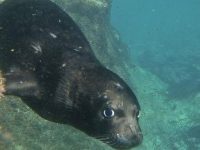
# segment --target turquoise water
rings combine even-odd
[[[200,22],[199,18],[200,14],[200,0],[154,0],[150,1],[140,0],[128,0],[124,1],[118,0],[113,0],[112,11],[112,23],[118,30],[124,42],[129,46],[129,50],[131,54],[132,61],[143,69],[144,71],[149,73],[155,77],[155,81],[148,86],[143,82],[138,88],[144,89],[147,91],[152,90],[152,88],[157,88],[153,92],[154,96],[150,96],[148,92],[139,92],[138,95],[142,104],[142,110],[144,114],[141,118],[141,124],[144,131],[144,143],[137,149],[149,149],[188,150],[196,150],[200,149],[200,110],[199,112],[200,103]],[[138,84],[135,78],[136,81],[131,84]]]

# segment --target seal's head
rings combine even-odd
[[[140,107],[136,101],[136,97],[134,96],[132,92],[123,82],[119,82],[119,80],[117,81],[112,81],[108,83],[107,84],[107,89],[103,92],[102,101],[104,101],[101,106],[98,113],[99,120],[99,125],[103,127],[100,132],[101,134],[100,139],[113,146],[119,148],[129,148],[138,145],[142,140],[142,135],[141,130],[138,123]],[[107,137],[107,139],[103,139],[103,137]]]
[[[135,146],[141,143],[143,137],[138,123],[140,107],[136,97],[134,94],[124,81],[118,76],[112,72],[104,68],[94,68],[90,70],[85,69],[82,73],[81,77],[78,82],[74,82],[73,86],[75,90],[71,89],[71,98],[75,100],[72,105],[73,105],[74,114],[71,121],[75,123],[73,124],[86,133],[99,139],[113,147],[123,149],[130,148]]]
[[[95,108],[99,108],[96,113],[96,118],[92,121],[95,121],[92,123],[95,128],[93,131],[95,130],[98,138],[106,143],[107,143],[112,146],[118,148],[129,148],[138,145],[142,140],[142,135],[141,130],[138,123],[139,115],[140,108],[136,101],[136,97],[134,96],[132,92],[123,82],[117,81],[111,80],[113,81],[108,82],[105,90],[101,93],[100,97],[100,101],[102,101],[102,103],[100,103],[100,107]]]

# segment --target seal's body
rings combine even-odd
[[[10,94],[19,96],[35,111],[43,117],[49,120],[61,123],[68,123],[90,135],[95,137],[117,148],[128,148],[139,144],[142,140],[142,135],[138,123],[138,115],[140,107],[134,94],[124,81],[114,73],[103,67],[95,57],[86,39],[78,27],[68,15],[53,3],[47,0],[7,0],[0,5],[0,60],[1,70],[0,77],[1,81],[0,88],[0,95],[5,94]]]

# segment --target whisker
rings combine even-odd
[[[122,148],[124,148],[122,147],[124,146],[119,143],[118,142],[117,138],[115,134],[103,134],[105,135],[99,135],[94,137],[99,140],[100,140],[105,143],[113,147]]]
[[[108,134],[102,134],[104,135],[100,135],[94,136],[97,138],[109,138],[110,135]]]
[[[106,138],[96,138],[102,141],[108,141],[110,139]]]

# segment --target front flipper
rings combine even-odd
[[[10,68],[8,71],[4,72],[0,72],[0,95],[4,95],[2,94],[9,95],[13,95],[21,97],[35,97],[39,98],[41,93],[40,92],[40,88],[36,79],[33,72],[27,71],[22,71],[21,69],[12,67],[14,68]]]
[[[2,72],[0,70],[0,98],[4,96],[5,90],[5,78],[3,76]]]
[[[69,111],[71,113],[72,110],[65,105],[65,101],[63,100],[66,97],[62,97],[62,96],[66,96],[64,93],[59,95],[59,99],[57,96],[58,102],[58,103],[54,101],[54,95],[48,92],[48,88],[42,88],[42,83],[38,83],[38,78],[36,78],[36,74],[32,71],[23,70],[19,68],[14,67],[5,72],[5,71],[0,72],[0,95],[11,95],[18,96],[33,110],[42,117],[48,120],[61,123],[65,123],[68,122],[69,118],[71,118],[74,116],[69,115]],[[58,89],[65,92],[66,92],[65,89]],[[65,88],[64,84],[63,82],[64,85],[59,88]],[[60,100],[62,99],[62,101],[60,102],[59,100]]]
[[[37,113],[41,116],[45,117],[43,118],[50,118],[51,116],[49,117],[49,110],[46,109],[46,105],[49,104],[43,100],[42,97],[41,87],[40,87],[34,72],[32,71],[27,70],[23,70],[19,68],[15,67],[9,67],[11,68],[6,71],[0,71],[0,97],[2,97],[5,95],[11,95],[18,96],[31,108]]]

